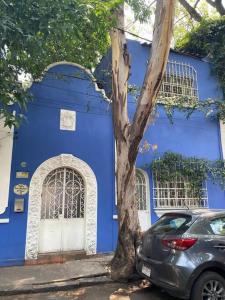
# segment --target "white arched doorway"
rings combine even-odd
[[[42,193],[41,216],[39,235],[39,253],[80,250],[84,249],[85,221],[86,214],[85,213],[85,204],[86,187],[82,176],[76,170],[66,167],[58,168],[50,172],[45,179],[43,184]]]
[[[83,249],[89,254],[96,253],[97,197],[97,185],[96,178],[91,168],[83,161],[70,154],[63,154],[49,159],[40,165],[32,176],[30,186],[28,212],[27,234],[26,241],[26,259],[36,259],[39,252],[63,251]]]
[[[140,226],[142,231],[146,231],[151,225],[151,221],[150,202],[150,198],[149,179],[147,174],[144,170],[138,169],[136,169],[136,194],[138,213]]]

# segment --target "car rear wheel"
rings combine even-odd
[[[191,298],[191,300],[225,300],[225,280],[222,276],[215,272],[204,272],[199,278],[195,284],[193,290]]]

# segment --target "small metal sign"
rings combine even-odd
[[[27,163],[26,162],[22,162],[21,161],[20,166],[24,168],[27,167]]]
[[[15,185],[14,188],[14,193],[18,195],[24,195],[28,193],[28,186],[23,184],[17,184],[19,185]]]
[[[24,212],[24,199],[15,199],[14,204],[14,212]]]
[[[16,178],[21,178],[25,179],[29,178],[29,172],[18,171],[17,173],[16,171]]]

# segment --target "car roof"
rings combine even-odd
[[[225,216],[225,208],[224,210],[220,209],[188,209],[184,210],[177,210],[171,211],[167,213],[163,214],[166,215],[172,215],[176,214],[189,215],[195,218],[202,217],[214,217],[218,216],[223,215]]]

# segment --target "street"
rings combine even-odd
[[[168,296],[166,293],[155,287],[151,287],[146,283],[125,284],[115,283],[109,283],[111,284],[98,285],[84,288],[80,288],[70,291],[51,292],[47,293],[22,295],[14,296],[16,295],[8,296],[1,296],[0,300],[37,300],[51,300],[55,299],[64,300],[108,300],[106,299],[113,300],[175,300],[175,298]]]

